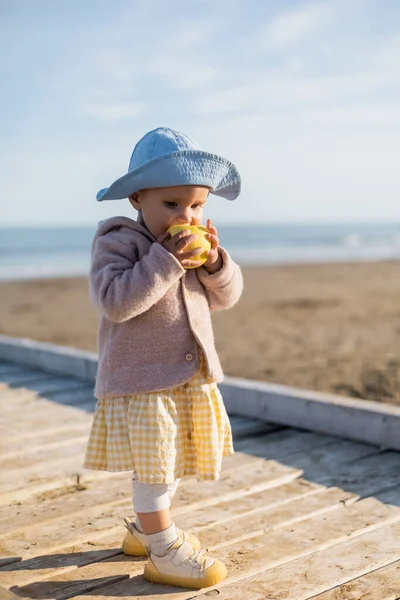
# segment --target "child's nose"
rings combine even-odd
[[[179,223],[185,224],[191,222],[192,217],[190,209],[186,210],[183,210],[183,211],[179,213],[178,218]]]

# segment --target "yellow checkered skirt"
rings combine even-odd
[[[200,369],[189,383],[159,392],[145,393],[108,399],[99,399],[96,406],[84,464],[89,469],[112,471],[135,471],[139,480],[145,483],[169,483],[178,478],[197,475],[200,480],[217,480],[221,469],[222,456],[233,453],[231,426],[217,384],[209,380]]]

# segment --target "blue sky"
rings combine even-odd
[[[126,201],[95,203],[95,193],[126,172],[132,148],[145,132],[163,124],[186,132],[206,150],[224,155],[236,164],[243,178],[243,194],[233,203],[210,195],[207,214],[217,223],[307,221],[400,220],[400,185],[399,174],[400,134],[400,3],[395,0],[338,0],[309,2],[274,0],[108,0],[0,0],[0,76],[2,80],[0,138],[0,179],[2,186],[0,225],[91,224],[114,214],[135,215]]]

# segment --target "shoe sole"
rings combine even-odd
[[[227,570],[225,565],[221,564],[220,568],[211,575],[200,579],[188,578],[164,574],[149,568],[147,564],[144,570],[144,576],[145,580],[152,583],[156,583],[192,589],[199,589],[212,586],[217,584],[225,578],[227,574]]]
[[[123,542],[122,546],[122,550],[127,556],[140,557],[147,557],[147,553],[145,548],[142,544],[133,546]]]

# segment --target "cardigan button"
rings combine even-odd
[[[185,357],[187,361],[192,361],[193,359],[193,355],[189,353],[185,355],[187,356]]]

